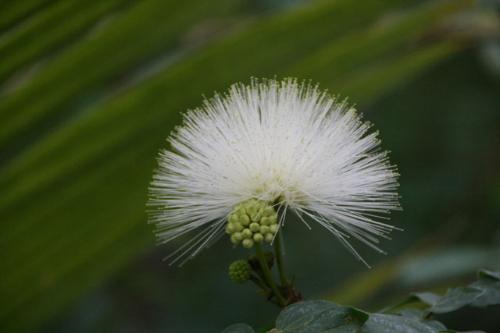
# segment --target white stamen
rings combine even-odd
[[[178,261],[182,256],[190,258],[221,237],[226,217],[237,204],[253,198],[271,202],[281,197],[281,207],[296,212],[302,222],[310,228],[304,217],[317,222],[333,234],[359,259],[365,262],[347,240],[350,235],[380,252],[377,238],[385,238],[395,227],[381,222],[390,211],[400,209],[396,167],[390,164],[386,152],[380,150],[380,141],[376,132],[369,132],[371,125],[363,121],[353,108],[310,85],[299,83],[293,79],[280,80],[253,80],[250,85],[237,84],[232,86],[226,95],[216,95],[200,107],[185,114],[183,123],[169,137],[171,148],[160,153],[159,164],[150,188],[151,222],[157,226],[160,242],[169,242],[200,227],[202,231],[172,254]]]

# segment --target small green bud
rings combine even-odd
[[[270,220],[269,223],[270,225],[275,224],[277,224],[277,216],[276,214],[269,217]]]
[[[250,278],[251,272],[251,268],[250,266],[246,260],[237,260],[230,264],[228,271],[229,276],[232,281],[238,283],[243,283],[249,280]]]
[[[253,240],[249,239],[244,239],[242,242],[243,247],[248,248],[249,248],[253,247],[254,243]]]
[[[260,221],[262,218],[262,214],[260,212],[256,212],[256,213],[251,215],[251,220],[255,222]]]
[[[279,227],[277,224],[272,224],[274,225],[270,225],[269,228],[270,232],[274,234],[275,233],[276,233]]]
[[[254,205],[249,205],[247,209],[247,214],[251,216],[256,214],[257,212],[257,207]]]
[[[239,244],[240,240],[237,238],[235,234],[234,234],[232,235],[231,235],[230,239],[233,244],[235,245]]]
[[[230,223],[234,224],[239,222],[238,220],[238,216],[235,214],[231,214],[229,217],[229,223]]]
[[[252,236],[252,231],[251,233],[250,229],[246,228],[244,229],[243,229],[242,233],[241,233],[243,237],[243,238],[247,239],[245,238],[251,238]]]
[[[272,215],[275,214],[275,209],[270,206],[268,206],[264,208],[263,215],[267,217]]]
[[[232,234],[235,230],[234,225],[233,223],[228,223],[225,228],[225,232],[228,234]]]
[[[258,233],[257,233],[253,235],[253,240],[258,243],[260,243],[264,240],[264,236],[262,234]]]
[[[265,241],[269,243],[271,243],[272,242],[274,238],[274,234],[270,233],[266,233],[268,234],[265,234]]]
[[[252,222],[254,223],[251,223],[249,227],[252,232],[258,232],[260,229],[260,225],[258,223]]]
[[[240,219],[241,224],[244,226],[248,226],[250,223],[250,217],[249,219],[248,215],[241,215],[239,221]]]
[[[271,218],[266,216],[261,219],[261,224],[264,225],[269,226],[271,223]]]
[[[264,226],[266,225],[260,227],[260,233],[265,234],[269,233],[270,231],[270,227],[268,226]]]
[[[235,223],[234,226],[234,231],[232,232],[240,232],[244,229],[242,225],[239,223]]]

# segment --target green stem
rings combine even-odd
[[[275,238],[273,246],[274,246],[275,254],[279,273],[281,284],[284,288],[285,287],[289,286],[289,282],[286,276],[282,252],[282,233],[280,229],[278,233]]]
[[[257,257],[263,273],[265,279],[267,283],[276,297],[278,301],[281,306],[286,306],[286,301],[281,294],[274,280],[263,251],[260,243],[256,243],[255,245]]]
[[[272,292],[269,288],[258,276],[252,275],[251,274],[250,279],[251,281],[260,288],[266,293],[268,293],[268,294]]]

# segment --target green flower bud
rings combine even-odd
[[[270,216],[271,216],[275,214],[275,209],[270,206],[266,206],[268,207],[265,207],[263,211],[263,215],[267,217]]]
[[[235,234],[234,234],[232,235],[231,235],[230,239],[233,244],[235,245],[239,244],[240,240],[237,238]]]
[[[242,242],[242,246],[246,248],[250,248],[253,247],[254,243],[253,240],[249,239],[244,239]]]
[[[247,213],[244,207],[240,205],[235,209],[235,213],[240,216],[244,215],[248,214]]]
[[[233,224],[238,223],[238,216],[234,214],[233,214],[231,215],[230,215],[228,220],[229,222],[229,223]]]
[[[235,230],[234,225],[233,223],[228,223],[225,228],[225,232],[228,234],[232,234]]]
[[[255,204],[250,204],[247,208],[247,210],[246,210],[248,214],[249,215],[251,216],[256,214],[257,213],[257,209],[258,209]]]
[[[274,234],[270,233],[266,233],[268,234],[265,234],[265,241],[269,243],[271,243],[272,242],[274,238]]]
[[[262,217],[262,214],[260,212],[256,212],[256,213],[251,215],[251,220],[255,222],[260,221],[261,221]]]
[[[265,234],[269,233],[270,232],[270,228],[267,226],[264,225],[260,227],[260,233]]]
[[[250,278],[251,272],[251,268],[250,266],[246,260],[237,260],[230,264],[228,271],[229,276],[232,281],[238,283],[243,283],[249,280]]]
[[[264,225],[269,226],[271,223],[271,218],[267,216],[263,217],[261,220],[261,224]]]
[[[239,223],[235,223],[234,226],[234,231],[232,232],[240,232],[245,228]]]
[[[260,229],[260,225],[258,223],[252,222],[254,223],[251,223],[249,227],[252,232],[258,232]]]
[[[262,234],[258,233],[257,233],[253,235],[253,240],[258,243],[260,243],[264,240],[264,236]]]
[[[248,215],[241,215],[240,217],[240,221],[243,226],[248,226],[250,223],[250,219]]]
[[[277,224],[272,224],[274,225],[270,225],[269,228],[270,232],[274,234],[275,233],[276,233],[279,227]]]
[[[253,233],[249,230],[251,229],[246,228],[244,229],[243,229],[242,233],[241,233],[243,237],[243,238],[247,239],[245,238],[251,238]]]

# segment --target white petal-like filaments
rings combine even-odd
[[[397,189],[398,185],[396,168],[389,163],[387,153],[379,149],[378,133],[370,132],[370,125],[362,120],[355,110],[344,102],[340,102],[313,86],[288,79],[283,81],[269,80],[253,80],[250,85],[234,84],[225,95],[216,95],[200,107],[185,114],[183,123],[169,137],[170,149],[160,152],[159,167],[150,188],[152,209],[150,221],[157,225],[159,241],[165,243],[198,229],[174,254],[178,258],[191,257],[220,237],[227,217],[235,205],[251,198],[273,201],[278,198],[303,221],[316,221],[342,241],[357,257],[361,259],[347,239],[353,237],[380,251],[376,245],[379,237],[386,237],[393,227],[380,221],[389,211],[399,209]]]

